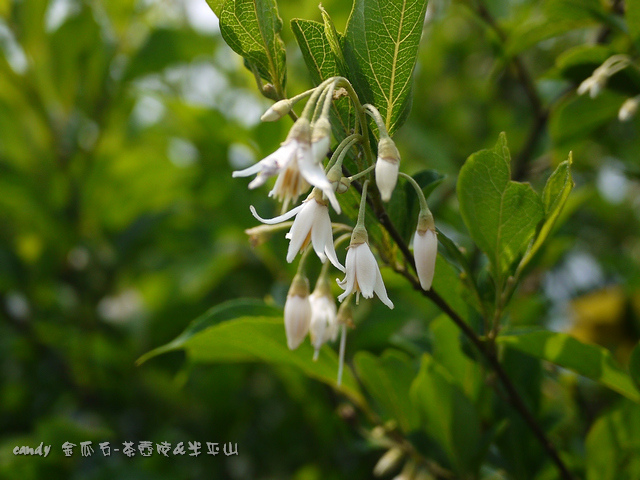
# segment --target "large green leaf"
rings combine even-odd
[[[139,358],[138,365],[160,354],[175,350],[180,348],[195,335],[208,328],[224,321],[231,320],[236,318],[252,316],[271,317],[281,317],[283,313],[281,308],[265,304],[263,301],[256,299],[242,298],[228,301],[213,307],[190,323],[186,329],[177,337],[167,344],[156,348]]]
[[[468,356],[464,353],[461,341],[461,331],[444,313],[432,321],[428,327],[432,337],[433,349],[433,357],[438,363],[445,367],[459,387],[463,390],[468,397],[472,399],[477,399],[484,384],[482,368],[480,364],[475,362]]]
[[[311,361],[314,353],[311,343],[305,342],[295,351],[290,351],[287,346],[281,310],[253,301],[242,300],[227,303],[213,309],[195,321],[179,336],[171,342],[144,355],[138,361],[138,365],[159,354],[182,349],[193,362],[217,363],[224,362],[264,362],[272,364],[294,366],[309,376],[332,386],[346,395],[359,404],[363,404],[363,399],[351,370],[345,367],[341,386],[337,386],[338,357],[331,348],[323,348],[317,361]]]
[[[345,73],[340,65],[340,61],[331,45],[335,40],[330,43],[327,34],[328,29],[334,35],[338,35],[335,29],[329,29],[326,23],[324,25],[318,22],[301,19],[292,19],[291,27],[313,81],[316,85],[329,78],[337,76],[343,76]],[[354,112],[350,100],[344,97],[333,103],[332,116],[333,130],[337,140],[341,140],[353,127]]]
[[[367,352],[359,352],[354,358],[356,373],[365,387],[384,412],[385,419],[393,419],[397,421],[400,428],[405,432],[409,432],[417,428],[418,424],[417,412],[409,397],[409,391],[416,372],[408,356],[400,352],[387,350],[380,359]]]
[[[402,124],[410,108],[412,76],[425,17],[427,1],[423,0],[355,0],[345,35],[345,58],[350,71],[350,77],[363,101],[370,103],[378,108],[391,135]]]
[[[421,369],[411,388],[411,397],[421,415],[427,434],[439,443],[446,453],[454,469],[462,475],[473,473],[477,470],[480,457],[481,429],[479,417],[475,407],[458,386],[449,373],[430,356],[426,353],[422,358]]]
[[[223,6],[225,2],[225,0],[206,0],[208,4],[216,16],[220,17],[220,14]]]
[[[640,393],[635,387],[630,377],[619,365],[608,350],[599,346],[582,343],[568,334],[549,331],[537,331],[514,335],[506,335],[498,337],[497,343],[516,349],[533,356],[553,363],[561,367],[568,369],[597,382],[615,391],[636,402],[640,402]]]
[[[235,52],[244,57],[249,67],[254,70],[264,79],[273,84],[279,93],[283,91],[286,79],[285,48],[279,34],[282,28],[282,22],[279,16],[275,0],[226,0],[219,12],[220,30],[223,38]]]
[[[318,22],[304,19],[291,19],[291,27],[297,42],[301,50],[305,62],[315,84],[319,84],[324,80],[340,74],[337,63],[337,60],[326,37],[324,24]]]
[[[545,220],[532,247],[528,250],[519,267],[523,269],[545,242],[560,215],[573,188],[574,184],[571,172],[572,154],[570,153],[568,159],[560,164],[549,178],[543,190],[542,199],[544,210]]]
[[[543,208],[539,197],[529,184],[510,181],[510,157],[506,142],[506,137],[503,133],[494,149],[477,152],[469,157],[460,171],[457,186],[457,193],[462,217],[474,242],[487,254],[497,278],[504,278],[513,264],[527,248],[535,233],[537,224],[543,217]]]
[[[586,450],[586,462],[587,480],[634,480],[640,477],[640,439],[637,434],[640,429],[640,407],[629,402],[625,402],[618,408],[605,414],[596,420],[588,433],[585,444]]]

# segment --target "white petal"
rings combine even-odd
[[[303,205],[300,205],[279,216],[275,217],[271,219],[264,219],[258,215],[254,207],[251,204],[250,209],[253,216],[262,223],[271,225],[283,222],[294,216],[302,209]]]
[[[325,253],[325,246],[328,237],[332,240],[332,234],[331,223],[327,207],[316,202],[316,208],[314,214],[314,219],[311,231],[312,235],[311,239],[312,241],[314,250],[323,263],[326,259]]]
[[[333,240],[333,236],[325,243],[325,248],[324,250],[325,254],[332,264],[338,269],[343,272],[345,272],[345,267],[341,265],[337,257]]]
[[[346,260],[345,262],[346,266],[345,277],[342,281],[338,281],[339,286],[345,290],[337,299],[341,302],[353,291],[355,280],[356,275],[354,262],[355,256],[355,248],[350,248],[347,252]]]
[[[312,227],[314,218],[313,211],[314,207],[313,203],[318,203],[312,199],[302,204],[302,209],[298,214],[287,236],[290,238],[290,242],[287,254],[287,262],[291,263],[302,246],[305,240],[309,234]]]
[[[333,187],[327,178],[321,163],[315,162],[311,156],[306,152],[301,151],[298,157],[298,165],[301,174],[308,183],[320,189],[328,198],[336,212],[340,213],[341,209],[335,194],[334,188]]]
[[[376,273],[376,282],[374,287],[374,291],[379,298],[388,308],[393,309],[395,304],[389,299],[379,268]]]
[[[383,158],[378,158],[375,167],[375,176],[376,184],[381,195],[382,200],[386,202],[389,201],[395,188],[397,181],[399,169],[399,162],[391,162]]]
[[[303,341],[309,330],[311,314],[311,306],[308,297],[302,297],[297,295],[287,296],[287,299],[284,309],[284,320],[288,346],[292,350],[296,349]]]
[[[322,163],[326,156],[329,151],[330,145],[330,138],[327,136],[325,136],[312,143],[312,156],[316,163]]]
[[[430,290],[433,281],[437,252],[437,246],[438,246],[436,234],[433,230],[429,229],[422,234],[416,231],[413,242],[414,252],[417,272],[420,283],[423,290]]]
[[[314,291],[309,297],[312,313],[310,325],[310,334],[312,344],[317,351],[324,343],[337,337],[337,308],[333,298]]]
[[[366,242],[355,247],[357,252],[356,263],[356,276],[359,288],[365,298],[372,298],[376,284],[376,275],[379,275],[379,269],[375,258],[368,244]]]
[[[244,177],[252,175],[257,173],[262,170],[262,162],[259,162],[245,169],[237,171],[232,172],[232,177],[236,178],[237,177]]]

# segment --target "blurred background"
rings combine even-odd
[[[231,179],[231,171],[248,165],[274,151],[292,123],[260,124],[259,117],[271,102],[258,96],[253,77],[220,38],[217,20],[204,0],[2,0],[0,8],[0,477],[9,479],[206,478],[255,479],[367,479],[380,454],[362,439],[357,414],[327,387],[289,368],[257,364],[193,365],[179,351],[160,356],[136,367],[140,355],[175,338],[194,319],[213,306],[238,297],[266,298],[282,306],[294,270],[283,261],[286,244],[282,237],[253,249],[243,231],[256,224],[247,207],[252,203],[264,217],[277,210],[264,190],[248,191],[245,179]],[[435,17],[426,25],[415,77],[414,106],[408,121],[396,136],[406,173],[430,167],[448,176],[429,199],[440,229],[469,247],[455,199],[456,174],[469,153],[494,145],[500,131],[506,131],[516,162],[514,172],[540,189],[552,168],[573,150],[576,184],[563,225],[514,302],[510,320],[517,325],[545,325],[574,332],[581,339],[606,345],[624,362],[637,339],[640,308],[638,120],[620,124],[615,115],[624,98],[640,93],[638,79],[620,77],[618,90],[605,91],[605,101],[575,96],[575,85],[591,74],[592,68],[563,69],[559,66],[564,51],[583,44],[621,45],[616,33],[591,20],[561,35],[527,43],[542,14],[535,0],[486,2],[490,12],[511,36],[509,47],[519,53],[539,91],[543,106],[538,113],[505,58],[505,42],[462,2],[439,2]],[[388,286],[397,308],[391,315],[372,302],[364,305],[348,349],[377,352],[421,333],[419,318],[434,318],[439,312],[409,291],[402,279],[390,276]],[[102,456],[97,444],[144,441],[159,442],[217,442],[237,442],[239,455],[149,457]],[[321,20],[315,1],[280,0],[279,5],[288,52],[288,93],[293,96],[312,85],[288,25],[293,17]],[[577,418],[565,434],[580,437],[596,414],[612,402],[614,394],[590,391],[576,393],[587,403],[565,404]],[[343,31],[351,3],[329,0],[322,3]],[[14,446],[53,445],[48,458],[14,456]],[[79,443],[92,440],[95,454],[82,458]],[[65,441],[77,444],[73,457],[64,457],[60,448]]]

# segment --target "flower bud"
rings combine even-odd
[[[315,350],[314,359],[316,360],[320,349],[323,344],[330,340],[335,341],[338,333],[337,310],[336,305],[326,278],[321,277],[318,281],[316,287],[310,297],[311,311],[310,332],[311,342]]]
[[[389,201],[396,185],[399,171],[400,155],[393,141],[388,137],[383,137],[378,144],[378,157],[376,162],[375,171],[376,184],[381,195],[383,201]]]
[[[433,281],[438,245],[435,227],[421,228],[420,221],[413,240],[414,254],[417,272],[421,287],[426,291],[430,290]]]
[[[280,119],[291,111],[293,105],[289,99],[285,99],[277,102],[270,107],[261,117],[261,121],[266,122],[271,122],[276,121]]]
[[[313,126],[312,137],[311,141],[312,145],[313,158],[317,163],[321,163],[324,159],[329,151],[330,147],[331,127],[329,120],[326,117],[322,117],[317,120]]]
[[[346,192],[350,186],[350,182],[351,183],[347,177],[342,177],[337,184],[336,189],[336,193],[342,194]]]
[[[626,100],[622,105],[619,111],[618,116],[619,120],[623,122],[632,119],[636,115],[639,105],[639,101],[638,97],[634,97]]]
[[[284,308],[284,320],[288,346],[290,350],[296,349],[303,341],[309,330],[311,315],[311,305],[309,299],[309,286],[308,279],[298,274],[294,278],[288,293]]]

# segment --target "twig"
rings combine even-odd
[[[560,457],[554,446],[527,406],[499,361],[496,350],[492,344],[484,341],[480,338],[468,323],[464,321],[442,297],[432,289],[424,292],[415,276],[406,270],[394,267],[394,270],[402,275],[410,282],[414,289],[433,302],[456,324],[480,352],[497,375],[501,382],[513,407],[518,411],[557,467],[563,480],[574,480],[572,475]],[[415,258],[391,221],[378,195],[369,195],[370,203],[378,219],[398,246],[408,264],[415,270]],[[354,181],[354,187],[358,188],[361,186]]]

